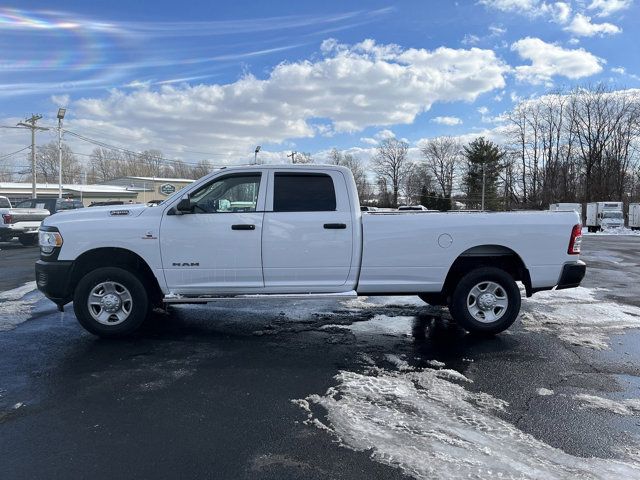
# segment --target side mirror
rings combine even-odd
[[[191,206],[191,201],[188,195],[186,195],[182,197],[182,198],[178,203],[175,208],[177,214],[190,213],[192,213],[193,209],[192,204]]]

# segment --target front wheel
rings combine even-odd
[[[129,334],[136,330],[144,321],[149,310],[149,301],[147,292],[141,280],[133,273],[122,268],[112,267],[102,267],[88,273],[79,281],[74,294],[74,310],[79,323],[92,334],[107,338],[121,337]]]
[[[491,267],[476,269],[465,275],[458,283],[451,298],[450,312],[454,320],[469,332],[489,334],[495,334],[505,330],[513,324],[519,314],[521,303],[520,291],[512,276],[503,270]]]

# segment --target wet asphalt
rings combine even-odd
[[[516,323],[508,333],[487,339],[468,335],[446,320],[446,314],[430,307],[378,307],[355,312],[334,301],[230,301],[204,306],[176,306],[167,314],[158,312],[137,336],[119,341],[100,340],[81,330],[69,306],[63,314],[59,312],[45,300],[38,302],[31,319],[12,330],[0,332],[0,477],[13,479],[34,478],[179,478],[338,479],[405,478],[399,470],[371,461],[368,452],[356,452],[340,446],[330,434],[303,423],[307,416],[290,400],[327,392],[339,370],[362,370],[364,353],[386,367],[385,354],[403,355],[415,367],[426,367],[429,360],[439,360],[474,381],[464,388],[484,392],[510,402],[502,417],[548,444],[578,456],[616,457],[621,447],[637,444],[640,434],[640,419],[634,416],[622,417],[605,411],[580,409],[571,395],[578,392],[614,398],[640,398],[640,332],[632,329],[610,339],[612,349],[600,352],[568,344],[552,335],[528,332]],[[583,286],[610,288],[609,296],[617,302],[640,305],[640,237],[587,236],[582,244],[589,267]],[[0,247],[0,290],[11,289],[31,280],[37,249],[2,243]],[[364,321],[380,313],[392,316],[415,316],[410,338],[381,334],[355,336],[348,330],[322,327]],[[559,393],[545,398],[535,392],[542,386]]]

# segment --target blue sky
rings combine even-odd
[[[320,154],[333,147],[369,155],[379,139],[393,134],[415,145],[429,136],[488,134],[500,124],[500,114],[522,98],[576,85],[605,82],[616,88],[640,88],[640,9],[637,0],[512,0],[361,2],[329,1],[318,2],[276,1],[263,2],[159,1],[152,3],[115,0],[108,2],[16,2],[0,6],[0,94],[2,125],[11,125],[34,112],[44,114],[43,124],[53,125],[58,105],[68,106],[67,128],[80,134],[134,150],[159,147],[168,157],[188,160],[217,159],[222,163],[246,160],[258,143],[275,159],[292,149]],[[0,130],[2,154],[25,145],[26,132]],[[88,153],[94,146],[69,139],[75,151]],[[44,133],[40,141],[48,141],[53,133]]]

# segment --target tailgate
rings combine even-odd
[[[46,218],[50,215],[49,211],[44,209],[12,209],[8,211],[12,217],[12,223],[14,224],[24,222],[40,222]]]

